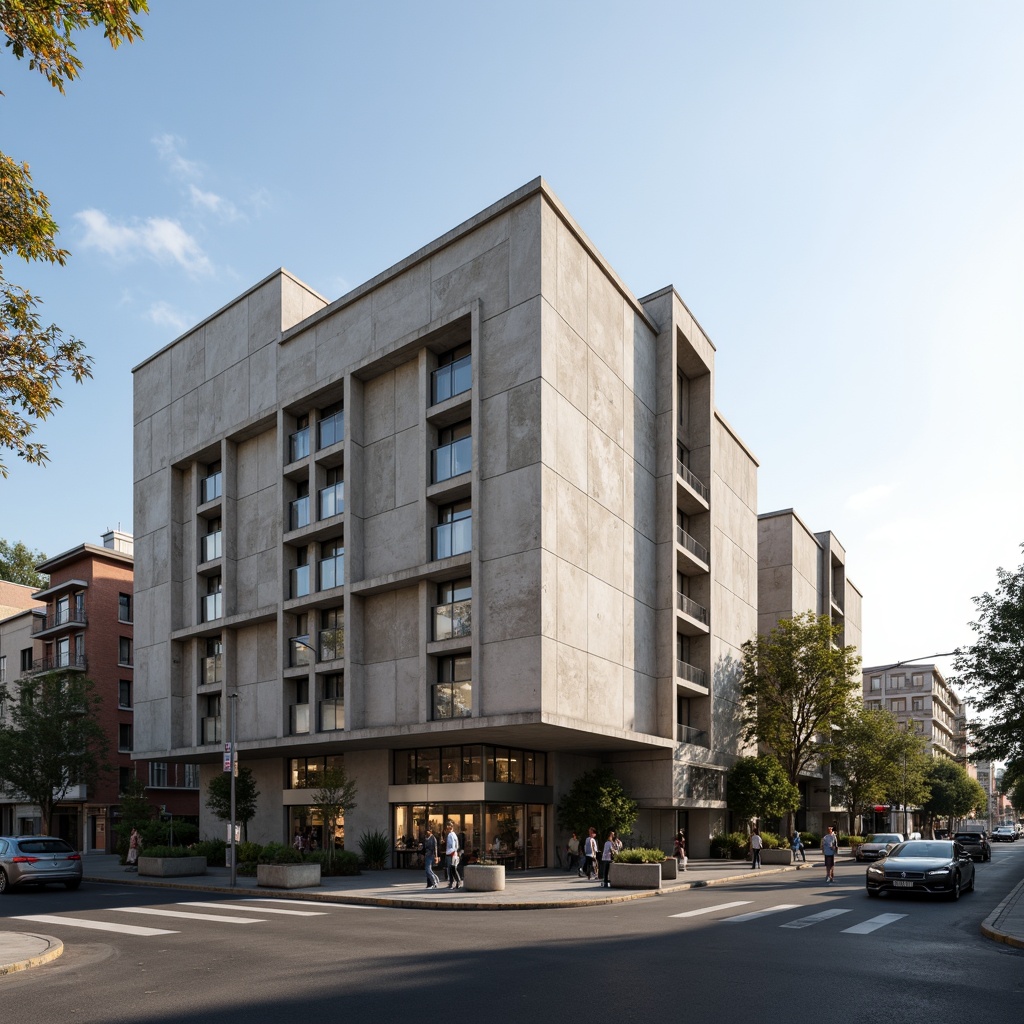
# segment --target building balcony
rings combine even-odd
[[[293,599],[307,596],[311,593],[310,586],[310,565],[302,565],[291,569],[289,572],[289,598]]]
[[[221,618],[223,613],[223,592],[217,592],[203,596],[201,604],[202,618],[202,622],[210,622]]]
[[[471,636],[472,600],[464,600],[436,606],[434,612],[433,639],[437,641],[446,640],[461,637]]]
[[[704,635],[710,632],[708,610],[704,607],[684,594],[677,592],[677,631],[685,635]]]
[[[314,653],[310,644],[310,636],[307,634],[290,638],[289,643],[290,652],[289,667],[296,668],[309,666]]]
[[[329,447],[344,440],[345,430],[344,412],[340,411],[319,421],[317,425],[318,431],[318,450]]]
[[[467,436],[433,450],[431,454],[431,483],[439,483],[454,478],[470,471],[472,467],[472,436]]]
[[[333,589],[344,585],[344,553],[340,553],[318,561],[319,590],[323,591]]]
[[[343,626],[321,630],[318,635],[318,659],[323,662],[344,659],[345,643],[345,634]]]
[[[469,552],[472,547],[472,521],[469,517],[449,523],[439,524],[433,528],[433,559],[442,559]]]
[[[222,742],[222,718],[219,716],[205,717],[200,720],[200,740],[201,744],[218,744]]]
[[[222,473],[218,471],[206,477],[201,481],[200,490],[200,502],[205,505],[222,497],[222,482],[223,478]]]
[[[308,426],[296,431],[289,436],[289,463],[296,462],[309,456],[310,452],[310,431]]]
[[[680,460],[676,459],[677,506],[688,514],[696,514],[709,511],[710,492],[705,483]]]
[[[36,659],[32,663],[32,673],[39,673],[55,671],[86,671],[88,667],[87,657],[83,654],[78,655],[72,654],[58,654]]]
[[[308,495],[306,495],[294,500],[289,503],[289,531],[293,531],[307,526],[311,523],[310,514],[310,500]]]
[[[319,703],[319,731],[326,731],[343,730],[345,726],[344,703],[342,698],[323,699]]]
[[[200,564],[222,558],[222,531],[219,530],[212,533],[207,534],[201,537],[200,544]]]
[[[37,636],[66,627],[70,628],[87,626],[87,616],[84,608],[68,608],[50,615],[42,616],[33,616],[31,627],[32,636]]]
[[[709,572],[710,562],[709,551],[681,527],[677,525],[676,539],[679,556],[677,560],[678,570],[686,575],[695,575]]]
[[[465,392],[469,391],[472,385],[471,360],[471,355],[467,355],[451,363],[434,370],[432,374],[432,404],[438,404]]]
[[[289,706],[289,735],[294,735],[309,734],[310,728],[309,703],[295,704]]]
[[[328,519],[344,513],[345,506],[344,499],[344,482],[339,482],[318,490],[318,516],[320,520]]]
[[[707,732],[681,723],[677,723],[677,734],[676,738],[679,743],[685,743],[709,749],[709,738]]]
[[[701,669],[687,662],[677,659],[676,664],[676,675],[678,680],[694,685],[700,688],[707,694],[707,677],[705,672]]]

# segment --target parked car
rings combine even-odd
[[[916,840],[902,843],[894,847],[881,862],[870,866],[866,875],[866,891],[868,896],[875,897],[882,892],[913,892],[946,896],[955,901],[963,891],[973,891],[975,886],[975,867],[971,854],[959,842],[948,840]]]
[[[992,852],[990,843],[983,833],[979,831],[961,831],[954,834],[953,840],[963,846],[970,854],[975,861],[991,861]]]
[[[888,851],[900,843],[904,842],[904,835],[897,833],[878,833],[868,835],[863,843],[858,846],[855,853],[855,857],[857,861],[875,860],[886,855]]]
[[[0,837],[0,894],[6,893],[14,885],[44,885],[50,883],[62,883],[72,891],[80,886],[83,873],[81,855],[62,839],[44,836],[22,836],[18,837]]]
[[[1017,829],[1013,826],[1007,825],[996,827],[991,834],[991,841],[1010,842],[1015,842],[1018,837]]]

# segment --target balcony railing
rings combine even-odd
[[[309,496],[307,495],[289,502],[289,529],[294,530],[310,525],[310,505]]]
[[[709,553],[707,549],[697,541],[681,527],[677,525],[677,543],[688,551],[705,564],[709,564]]]
[[[677,723],[677,741],[681,743],[686,743],[708,748],[708,736],[707,732],[681,723]]]
[[[432,482],[437,483],[470,471],[472,464],[472,437],[468,436],[437,448],[432,453]]]
[[[334,661],[344,657],[345,643],[345,633],[343,627],[338,627],[321,630],[318,636],[318,652],[320,661]]]
[[[709,502],[709,491],[707,487],[681,460],[677,459],[677,469],[678,473],[691,488],[703,498],[705,502]]]
[[[294,704],[289,706],[289,735],[305,734],[309,733],[310,729],[309,704],[305,703],[303,704]]]
[[[677,660],[676,667],[676,676],[698,685],[702,687],[706,687],[706,673],[701,669],[686,662],[681,660]]]
[[[471,635],[472,600],[464,600],[436,606],[434,610],[434,640],[438,641]]]
[[[432,375],[432,397],[434,405],[471,389],[471,355],[467,355],[435,370]]]
[[[318,449],[322,449],[344,440],[344,412],[340,411],[319,421],[318,426]]]
[[[310,645],[310,636],[307,634],[300,636],[292,637],[289,642],[290,648],[290,667],[298,667],[309,666],[313,652]]]
[[[222,672],[222,654],[205,656],[202,660],[202,685],[209,685],[222,682],[223,677]]]
[[[319,703],[319,731],[325,731],[345,729],[344,703],[342,698],[323,699]]]
[[[300,459],[306,458],[310,453],[310,431],[308,426],[293,433],[289,436],[289,461],[294,462]]]
[[[204,504],[222,497],[222,473],[218,471],[204,478],[201,484],[201,502]]]
[[[84,654],[56,654],[39,659],[35,659],[32,663],[32,672],[44,672],[67,669],[76,670],[86,670],[88,665],[87,659]]]
[[[310,565],[303,565],[292,568],[289,573],[290,588],[289,593],[291,598],[296,598],[308,596],[310,592]]]
[[[465,518],[450,523],[440,524],[434,527],[433,533],[434,559],[442,559],[470,551],[472,547],[472,518]]]
[[[344,552],[322,559],[319,563],[319,590],[326,590],[342,586],[344,582]]]
[[[708,613],[706,608],[682,593],[677,592],[680,611],[706,625],[708,624]]]
[[[318,493],[319,501],[319,516],[321,520],[330,518],[344,513],[344,482],[339,482],[321,489]]]
[[[209,594],[204,596],[202,600],[202,618],[204,622],[210,622],[222,617],[222,610],[223,606],[222,599],[223,595],[222,592]]]
[[[44,617],[34,616],[32,622],[31,633],[35,634],[64,625],[87,625],[87,617],[84,608],[69,608]]]
[[[219,530],[205,535],[201,538],[201,551],[200,558],[201,562],[208,562],[222,557],[222,531]]]
[[[205,744],[218,743],[222,742],[222,718],[219,716],[202,718],[200,723],[201,729],[201,743]]]

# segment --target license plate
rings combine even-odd
[[[900,880],[896,880],[893,884],[897,887],[913,887],[914,885],[913,881]]]

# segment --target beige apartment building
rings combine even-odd
[[[840,643],[860,649],[862,642],[862,594],[847,576],[845,549],[831,531],[813,532],[792,508],[758,515],[758,633],[768,634],[781,619],[788,619],[805,612],[829,616],[834,625],[841,626]],[[832,804],[831,765],[823,764],[800,780],[801,806],[797,816],[797,826],[802,829],[820,832],[846,812],[841,806]]]
[[[581,771],[610,765],[643,809],[637,830],[668,849],[676,827],[687,827],[693,855],[707,854],[710,834],[726,825],[724,772],[741,750],[736,713],[740,645],[757,631],[756,460],[714,407],[714,347],[671,286],[644,298],[634,296],[541,179],[536,179],[336,301],[330,302],[281,269],[269,276],[135,368],[135,757],[201,763],[201,787],[219,770],[235,721],[241,763],[254,771],[261,795],[249,837],[266,841],[309,829],[322,843],[380,828],[393,838],[395,865],[412,864],[426,825],[454,818],[470,852],[495,851],[511,869],[551,865],[565,840],[553,808]],[[319,821],[310,799],[321,771],[341,759],[358,786],[358,804],[341,827]],[[206,817],[203,834],[220,834],[223,826]]]

